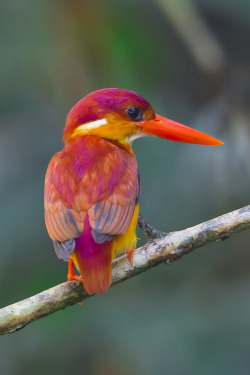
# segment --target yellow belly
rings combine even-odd
[[[136,247],[137,238],[136,233],[136,228],[138,219],[139,211],[139,204],[136,204],[134,214],[132,220],[128,229],[125,233],[114,238],[113,242],[112,240],[112,244],[113,258],[114,258],[118,252],[122,252]]]

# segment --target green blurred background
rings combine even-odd
[[[0,89],[0,167],[1,174],[0,285],[1,307],[16,302],[66,280],[67,265],[57,259],[45,228],[43,214],[43,185],[46,168],[52,155],[62,148],[61,138],[66,115],[75,102],[93,90],[105,87],[118,87],[134,90],[146,98],[158,113],[206,132],[224,141],[225,146],[213,147],[180,144],[153,138],[139,140],[134,145],[138,161],[142,185],[140,213],[159,229],[169,231],[183,229],[245,205],[249,204],[250,158],[250,51],[249,44],[250,22],[250,2],[246,0],[172,0],[63,0],[59,1],[1,0],[0,7],[1,84]],[[0,338],[0,375],[58,374],[67,375],[72,373],[97,375],[206,374],[250,374],[250,273],[249,232],[243,232],[226,241],[211,244],[168,266],[160,266],[109,290],[106,294],[86,300],[82,307],[75,305],[32,324],[19,332]],[[139,245],[144,244],[145,236],[138,229]]]

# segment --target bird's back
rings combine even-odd
[[[136,160],[131,147],[113,142],[94,136],[85,136],[73,139],[67,143],[62,151],[53,157],[46,173],[45,186],[45,220],[49,234],[53,241],[56,252],[59,257],[67,260],[71,257],[79,270],[83,280],[84,287],[89,294],[96,294],[104,292],[109,286],[111,281],[111,267],[112,259],[119,250],[129,249],[135,246],[136,240],[135,230],[138,216],[138,201],[140,189]]]

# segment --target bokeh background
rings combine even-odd
[[[45,172],[51,156],[62,148],[61,138],[66,115],[75,102],[93,90],[105,87],[118,87],[134,90],[150,101],[156,112],[206,132],[224,141],[225,146],[213,147],[180,144],[153,138],[139,140],[134,145],[142,181],[141,214],[160,230],[171,231],[183,229],[249,204],[250,158],[250,50],[249,46],[250,24],[250,2],[246,0],[81,0],[30,1],[2,0],[0,4],[0,173],[0,221],[0,299],[2,307],[28,297],[66,280],[67,265],[57,259],[45,228],[43,216],[43,185]],[[249,232],[243,232],[226,241],[214,243],[196,251],[173,264],[160,266],[109,290],[106,294],[87,300],[82,307],[76,305],[34,323],[19,332],[0,337],[0,371],[1,375],[62,374],[76,373],[97,375],[206,374],[250,374],[250,271]],[[145,242],[144,236],[138,229],[139,245]]]

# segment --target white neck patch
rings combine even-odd
[[[129,145],[131,146],[134,141],[135,140],[139,138],[150,136],[150,134],[144,133],[142,131],[137,133],[136,133],[129,136],[128,136],[126,140]]]
[[[77,127],[76,131],[80,131],[82,130],[84,131],[98,128],[99,127],[107,124],[108,123],[106,119],[104,117],[103,119],[97,120],[84,124],[81,125]]]

